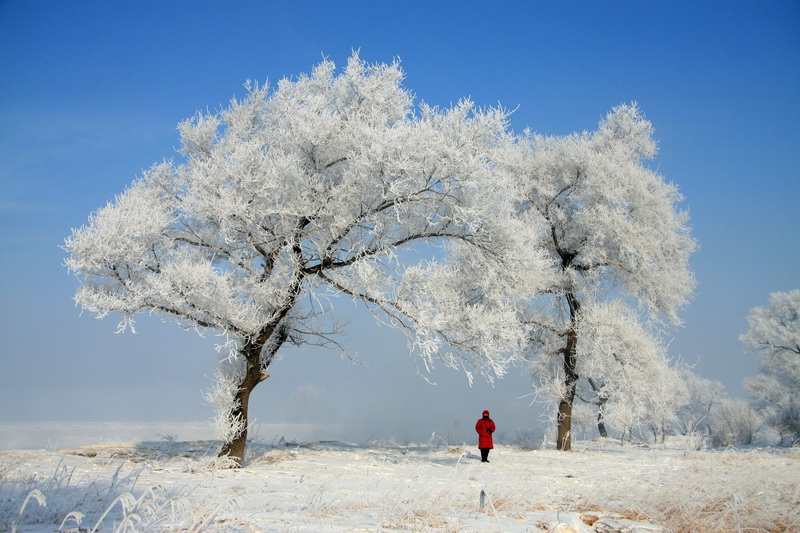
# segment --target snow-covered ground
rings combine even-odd
[[[168,432],[159,440],[125,443],[106,442],[60,451],[52,449],[0,451],[0,530],[27,532],[82,531],[161,531],[365,532],[386,531],[534,532],[771,531],[800,531],[800,449],[696,450],[691,443],[673,436],[665,445],[637,446],[610,440],[576,442],[572,453],[500,445],[490,454],[490,464],[482,464],[473,445],[366,443],[272,441],[251,444],[245,469],[232,470],[213,467],[217,445],[211,440],[174,440]]]

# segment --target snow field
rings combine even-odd
[[[353,532],[357,531],[564,532],[781,532],[800,531],[800,449],[693,451],[675,437],[664,447],[639,447],[606,440],[575,443],[575,453],[498,446],[490,456],[490,464],[481,464],[473,446],[441,447],[384,444],[352,445],[337,442],[278,446],[252,445],[246,468],[235,470],[214,468],[214,441],[148,442],[135,445],[110,443],[63,452],[39,451],[0,451],[0,529],[24,532],[96,531],[186,531]],[[480,492],[485,492],[484,507],[480,506]]]

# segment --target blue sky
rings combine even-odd
[[[741,381],[756,372],[757,360],[738,343],[750,308],[767,304],[769,293],[800,288],[800,184],[800,4],[792,1],[551,2],[227,1],[127,1],[101,2],[0,0],[0,112],[5,124],[0,137],[0,420],[205,420],[213,414],[200,395],[209,385],[216,358],[213,341],[148,318],[141,321],[138,335],[114,335],[115,319],[100,321],[78,311],[71,299],[78,282],[63,268],[63,239],[155,161],[175,156],[178,123],[201,109],[216,109],[244,93],[244,80],[274,81],[308,71],[325,56],[342,66],[354,48],[369,62],[389,62],[398,56],[407,74],[406,85],[420,100],[444,106],[469,96],[478,104],[516,108],[511,127],[553,135],[592,129],[612,106],[636,100],[655,127],[661,150],[653,165],[683,192],[700,248],[691,261],[699,284],[693,301],[682,313],[686,326],[671,332],[670,354],[694,364],[702,377],[720,380],[732,396],[744,396]],[[289,351],[272,369],[273,378],[254,391],[252,416],[264,422],[323,421],[359,425],[353,436],[423,439],[458,420],[464,439],[472,439],[470,426],[485,407],[508,434],[536,423],[540,409],[529,404],[527,383],[517,369],[493,388],[481,383],[469,389],[462,374],[437,368],[435,388],[417,377],[400,333],[373,326],[355,310],[349,343],[368,366],[351,366],[332,351]]]

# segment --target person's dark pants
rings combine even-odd
[[[484,462],[490,462],[488,461],[488,457],[490,450],[490,448],[480,448],[481,456],[481,461]]]

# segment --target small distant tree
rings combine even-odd
[[[800,290],[770,294],[770,306],[765,308],[757,307],[752,310],[748,318],[749,331],[740,337],[748,351],[759,354],[761,363],[757,376],[745,383],[753,396],[764,408],[769,423],[774,426],[784,440],[797,441],[800,437]]]
[[[666,368],[664,350],[657,346],[660,326],[679,324],[678,310],[685,304],[695,284],[687,262],[696,245],[690,234],[687,215],[676,206],[683,199],[676,188],[644,164],[657,153],[652,127],[635,104],[616,107],[601,121],[596,132],[549,137],[528,132],[505,147],[501,167],[517,179],[520,217],[526,221],[529,236],[549,255],[550,286],[531,301],[525,316],[534,329],[529,347],[539,396],[556,400],[557,448],[571,450],[571,422],[573,405],[581,380],[593,379],[607,421],[613,397],[627,401],[628,409],[617,411],[635,421],[640,411],[659,407],[645,407],[649,398],[661,398],[655,382],[647,376],[647,368]],[[613,324],[617,340],[602,329]],[[626,382],[622,389],[616,388],[612,381]],[[641,386],[638,379],[651,383],[653,387]]]
[[[339,322],[334,318],[334,299],[338,294],[363,303],[380,319],[407,332],[412,350],[428,368],[437,359],[470,373],[501,374],[513,353],[515,308],[504,308],[504,298],[489,300],[461,299],[448,289],[466,283],[485,283],[477,273],[465,281],[458,266],[441,259],[447,252],[430,246],[455,241],[463,259],[474,253],[500,272],[515,260],[501,225],[490,226],[493,217],[502,219],[501,180],[490,173],[486,155],[506,130],[506,112],[492,109],[477,111],[468,100],[444,111],[423,105],[415,108],[410,93],[402,87],[403,74],[398,64],[367,65],[355,53],[339,75],[331,61],[324,61],[309,75],[279,82],[276,90],[249,83],[247,96],[217,113],[199,114],[180,125],[182,162],[158,162],[66,240],[67,266],[82,281],[75,298],[83,308],[100,316],[120,314],[119,330],[132,329],[135,315],[149,311],[188,328],[219,333],[226,339],[216,384],[208,397],[218,410],[217,429],[223,444],[219,455],[240,463],[245,453],[250,393],[263,381],[280,348],[286,344],[338,345]]]
[[[701,433],[710,434],[710,430],[713,420],[713,414],[717,406],[724,398],[723,391],[724,387],[719,381],[703,378],[694,373],[690,368],[682,367],[677,370],[681,386],[677,390],[680,396],[676,401],[678,405],[675,416],[675,420],[678,432],[683,435],[690,435],[694,433]]]
[[[710,431],[716,446],[744,445],[759,444],[761,431],[764,426],[764,420],[746,400],[725,398],[716,404],[713,410],[713,416]]]

